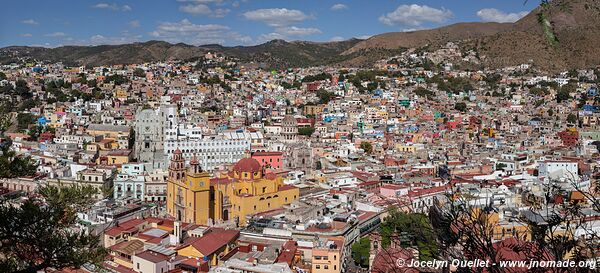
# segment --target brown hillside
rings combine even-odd
[[[507,31],[512,28],[512,24],[500,23],[460,23],[435,29],[410,32],[400,32],[388,33],[377,35],[359,43],[343,54],[348,54],[366,49],[375,48],[395,49],[398,48],[411,48],[420,47],[429,44],[434,45],[454,41],[477,38]]]

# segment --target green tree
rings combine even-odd
[[[355,263],[360,265],[362,267],[366,268],[369,266],[370,246],[370,239],[367,237],[363,238],[362,238],[357,242],[352,245],[352,258],[354,259]]]
[[[332,99],[330,98],[334,96],[334,93],[330,92],[327,91],[323,89],[319,89],[316,94],[319,99],[319,104],[326,104]]]
[[[300,81],[304,82],[310,82],[327,80],[332,78],[331,74],[325,73],[319,73],[321,74],[313,75],[309,75],[305,77]]]
[[[106,77],[104,81],[105,82],[114,82],[114,84],[119,85],[129,82],[129,79],[121,75],[120,75],[114,74],[116,75],[111,75]]]
[[[425,97],[432,98],[434,94],[435,93],[427,89],[422,87],[419,87],[414,91],[417,96],[421,97]]]
[[[393,241],[395,245],[406,247],[413,247],[417,248],[419,252],[420,260],[430,260],[434,259],[438,256],[439,250],[438,244],[436,240],[436,236],[428,219],[424,214],[416,213],[409,214],[395,210],[390,211],[389,215],[380,226],[380,231],[382,238],[382,247],[386,248],[390,246]]]
[[[566,101],[571,98],[568,92],[561,90],[557,92],[557,94],[556,99],[557,103],[562,103],[560,102]]]
[[[360,143],[360,148],[364,150],[367,154],[371,154],[373,150],[373,147],[371,143],[367,141],[364,141]]]
[[[564,85],[558,90],[556,98],[557,102],[560,103],[563,101],[566,101],[570,99],[571,98],[570,93],[572,93],[576,91],[576,84],[574,83],[569,83]]]
[[[1,115],[0,113],[0,133],[2,133],[9,129],[9,128],[12,124],[11,117],[9,114],[2,113]]]
[[[7,78],[6,74],[0,71],[0,81],[7,79]]]
[[[459,110],[457,111],[465,112],[467,109],[466,103],[462,102],[458,102],[456,103],[455,104],[454,109]]]
[[[25,273],[43,271],[48,268],[54,268],[60,270],[66,268],[79,268],[86,264],[100,264],[108,252],[100,246],[99,236],[89,235],[83,230],[75,228],[78,221],[77,213],[90,205],[92,198],[96,193],[96,189],[90,186],[82,187],[78,186],[68,187],[46,186],[38,190],[39,195],[31,196],[18,206],[9,205],[6,199],[0,200],[0,254],[0,267],[7,272],[21,272]]]
[[[30,89],[26,81],[20,79],[16,81],[15,86],[15,93],[23,99],[27,99],[32,97],[33,95],[30,91]]]
[[[0,147],[0,178],[12,178],[26,176],[30,176],[35,174],[38,164],[29,156],[25,156],[17,155],[15,151],[10,148],[12,143],[9,141]]]
[[[310,136],[315,132],[315,128],[311,127],[302,127],[298,129],[298,133],[299,135]]]
[[[569,115],[567,117],[567,122],[571,124],[573,124],[577,123],[577,116],[575,114],[571,113],[569,113]]]
[[[547,88],[542,88],[534,87],[529,90],[529,93],[538,96],[543,96],[548,95],[549,92]]]
[[[19,130],[23,130],[28,128],[31,124],[35,123],[36,119],[36,118],[33,114],[29,113],[18,113],[17,118],[17,125]]]
[[[133,73],[134,76],[139,77],[141,78],[146,76],[146,74],[144,70],[140,68],[136,68]]]
[[[369,82],[367,85],[367,89],[368,91],[372,91],[376,89],[377,89],[378,85],[378,83],[374,81],[375,82]]]

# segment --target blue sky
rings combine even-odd
[[[161,40],[199,45],[213,43],[228,45],[254,45],[273,39],[322,41],[341,40],[354,37],[363,38],[379,33],[433,28],[454,23],[486,21],[509,22],[517,20],[535,7],[538,1],[530,1],[525,6],[522,0],[310,0],[130,0],[123,1],[84,0],[21,0],[3,2],[4,11],[0,17],[0,47],[15,45],[32,45],[43,46],[117,44],[153,40]]]

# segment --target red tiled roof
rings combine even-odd
[[[206,256],[213,254],[221,248],[233,241],[239,236],[239,231],[231,229],[227,230],[215,228],[211,228],[209,233],[191,242],[191,245],[200,252]]]
[[[184,260],[180,263],[200,270],[197,272],[208,272],[209,270],[209,266],[207,261],[204,261],[200,259],[190,258]]]
[[[448,186],[438,186],[440,187],[436,187],[421,189],[416,189],[412,191],[411,191],[407,194],[411,197],[418,197],[431,194],[440,193],[441,193],[447,190],[448,188]]]
[[[168,260],[170,258],[169,257],[163,254],[148,250],[145,251],[134,255],[142,259],[149,261],[153,263],[157,263]]]
[[[370,219],[378,213],[371,211],[363,211],[358,217],[359,222],[362,222],[366,220]]]
[[[296,187],[292,185],[284,185],[280,187],[279,190],[280,191],[284,191],[289,190],[297,188]]]
[[[291,266],[293,261],[293,259],[297,250],[297,246],[295,241],[288,241],[282,246],[282,250],[280,254],[276,259],[275,262],[278,263],[284,262]]]

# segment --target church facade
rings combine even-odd
[[[283,184],[283,178],[271,172],[267,172],[255,158],[244,158],[238,161],[228,173],[212,179],[207,172],[203,171],[200,164],[196,158],[192,159],[186,168],[181,151],[177,150],[173,155],[170,165],[167,186],[167,212],[177,220],[204,225],[210,225],[216,223],[233,221],[242,226],[246,226],[249,216],[259,213],[279,208],[296,200],[299,196],[299,189],[293,186]]]

